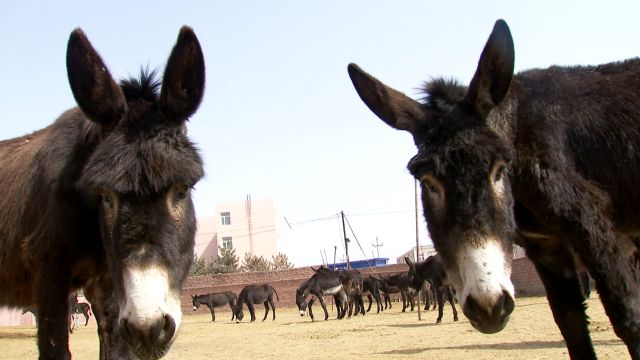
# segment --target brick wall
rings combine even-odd
[[[295,307],[295,292],[298,286],[314,274],[310,267],[303,267],[288,270],[265,272],[222,274],[197,276],[189,277],[186,281],[181,295],[182,307],[183,312],[188,313],[192,311],[192,305],[191,295],[227,291],[232,291],[238,294],[245,285],[269,283],[276,289],[280,301],[276,301],[276,307]],[[516,296],[544,295],[544,288],[532,264],[527,258],[513,259],[512,268],[512,278],[516,291]],[[385,275],[397,273],[408,270],[408,266],[404,264],[385,265],[371,269],[359,269],[365,277],[372,273]],[[208,313],[209,309],[205,306],[198,311]],[[224,307],[222,311],[228,311]]]
[[[515,288],[516,296],[532,296],[543,295],[546,293],[540,277],[538,275],[534,265],[527,257],[521,257],[523,258],[514,259],[512,263],[512,271],[511,278]]]

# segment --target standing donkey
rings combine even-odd
[[[426,282],[430,285],[425,291],[427,294],[433,290],[438,306],[438,315],[436,323],[441,323],[443,312],[445,297],[452,308],[454,321],[458,321],[458,314],[455,305],[451,287],[448,281],[440,255],[436,254],[422,261],[417,262],[413,262],[409,257],[405,257],[405,261],[409,267],[408,276],[409,283],[416,289],[421,289]],[[425,305],[425,310],[428,310],[428,300]]]
[[[101,359],[157,359],[165,355],[176,337],[181,323],[180,290],[192,262],[196,224],[190,190],[203,175],[202,161],[195,147],[186,135],[186,121],[197,109],[203,96],[205,77],[204,59],[200,45],[192,29],[183,26],[168,60],[161,83],[152,72],[142,72],[140,78],[116,82],[82,30],[73,30],[68,41],[66,61],[69,83],[78,106],[65,112],[52,124],[29,135],[0,142],[0,298],[0,306],[37,307],[38,343],[40,359],[70,359],[68,340],[69,295],[83,287],[97,319]]]
[[[237,296],[234,292],[230,291],[225,291],[227,292],[212,293],[200,295],[191,295],[192,299],[193,311],[197,311],[202,303],[209,307],[212,319],[215,323],[215,312],[213,308],[223,306],[227,303],[231,309],[232,315],[231,322],[235,317],[234,311],[236,304]]]
[[[273,299],[274,293],[279,302],[279,298],[276,290],[269,284],[263,284],[261,285],[248,285],[243,288],[239,294],[236,303],[236,305],[233,311],[237,322],[241,322],[244,316],[243,305],[246,304],[250,314],[251,322],[256,320],[254,304],[264,304],[265,308],[265,314],[262,321],[265,321],[269,312],[269,305],[272,310],[272,320],[275,320],[276,316],[275,311],[275,305]]]
[[[523,246],[543,281],[551,309],[573,359],[596,359],[588,329],[584,298],[579,279],[580,270],[586,269],[594,280],[602,302],[616,333],[625,343],[632,358],[640,360],[640,243],[632,237],[640,232],[640,85],[640,58],[595,66],[552,67],[513,74],[515,57],[512,37],[506,22],[498,20],[480,56],[476,72],[467,88],[450,80],[436,79],[426,83],[424,102],[419,102],[385,85],[353,64],[348,65],[349,75],[360,97],[369,108],[389,126],[412,133],[418,152],[408,164],[409,170],[421,184],[423,208],[430,234],[446,268],[447,274],[456,289],[460,305],[473,326],[486,334],[503,330],[514,307],[514,287],[510,279],[513,242]]]

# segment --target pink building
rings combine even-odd
[[[254,200],[248,195],[246,200],[242,201],[220,203],[216,204],[214,216],[198,218],[198,228],[196,236],[195,252],[197,257],[204,257],[207,263],[219,256],[218,247],[233,248],[241,263],[244,258],[245,253],[250,253],[256,256],[262,256],[269,261],[277,252],[277,246],[278,230],[281,226],[271,198],[265,198]]]

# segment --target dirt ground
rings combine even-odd
[[[517,298],[517,306],[506,329],[497,334],[487,335],[475,331],[461,314],[459,322],[453,322],[451,308],[446,306],[442,324],[436,325],[437,311],[422,312],[422,320],[418,320],[417,312],[401,313],[401,304],[394,303],[393,308],[379,314],[369,313],[365,316],[342,320],[335,320],[335,310],[328,321],[312,321],[307,317],[301,318],[295,308],[276,309],[277,321],[259,321],[264,314],[262,306],[258,306],[258,321],[254,323],[247,322],[248,312],[241,323],[231,322],[229,309],[216,311],[216,322],[212,323],[209,315],[185,315],[180,333],[166,359],[353,359],[357,357],[369,359],[542,359],[568,359],[564,342],[554,322],[545,297]],[[593,296],[588,302],[593,342],[599,359],[628,359],[629,356],[623,343],[616,337],[597,297]],[[22,327],[0,327],[0,359],[37,359],[35,329]],[[71,335],[71,349],[74,359],[95,359],[99,356],[95,322],[87,327],[82,327]],[[320,315],[321,309],[317,308],[315,313]]]

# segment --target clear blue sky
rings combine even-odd
[[[418,98],[418,86],[430,77],[445,75],[467,82],[474,72],[477,59],[496,19],[504,17],[511,29],[516,47],[516,70],[552,65],[597,64],[640,55],[640,1],[330,1],[101,1],[1,1],[0,2],[0,30],[3,50],[0,59],[0,139],[19,136],[49,125],[62,111],[75,105],[66,77],[65,54],[68,35],[76,27],[82,27],[117,79],[137,73],[141,65],[162,68],[183,23],[193,27],[204,49],[207,68],[206,94],[201,108],[189,123],[189,132],[204,156],[206,176],[196,187],[194,198],[198,216],[213,216],[215,202],[242,200],[249,194],[254,198],[271,197],[275,200],[278,212],[292,223],[329,216],[345,210],[364,251],[353,244],[349,251],[353,260],[371,256],[376,235],[384,245],[379,255],[394,258],[414,246],[413,181],[404,166],[415,152],[410,135],[390,129],[369,111],[354,92],[346,71],[347,63],[354,62],[389,85]],[[281,235],[280,248],[297,265],[319,264],[322,249],[332,261],[334,246],[338,246],[338,259],[343,252],[337,219],[295,225]],[[428,242],[423,222],[421,242]]]

